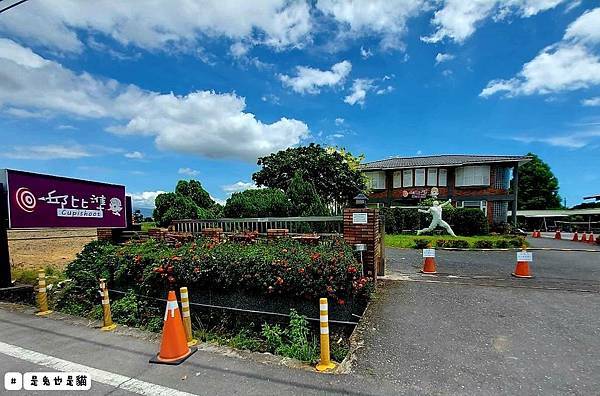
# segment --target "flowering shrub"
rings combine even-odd
[[[275,241],[260,241],[250,244],[227,242],[221,243],[207,239],[201,239],[194,242],[179,244],[174,247],[152,239],[142,243],[128,243],[122,246],[116,246],[96,241],[90,243],[67,268],[67,274],[73,281],[74,290],[83,290],[80,298],[93,301],[97,288],[97,277],[107,277],[110,287],[150,296],[164,297],[166,290],[187,286],[195,291],[238,292],[306,299],[313,299],[325,296],[343,306],[349,298],[366,297],[372,288],[371,282],[362,276],[361,264],[357,262],[350,247],[341,240],[334,240],[314,246],[304,245],[290,239],[283,239]]]

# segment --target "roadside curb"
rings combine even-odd
[[[250,360],[256,363],[278,366],[284,366],[288,368],[314,372],[314,367],[295,359],[274,355],[268,352],[262,353],[236,349],[225,346],[216,345],[204,342],[199,342],[197,346],[199,351],[217,354],[223,356],[245,360]],[[99,330],[102,326],[102,320],[88,319],[55,311],[51,315],[44,317],[44,320],[50,320],[59,321],[74,326],[81,326]],[[129,336],[141,340],[158,344],[160,342],[161,334],[123,325],[119,325],[110,335]],[[0,301],[0,310],[21,313],[34,316],[36,309],[35,307],[22,304]]]
[[[442,247],[438,248],[436,246],[435,250],[448,251],[461,251],[484,252],[514,252],[521,251],[521,248],[446,248]],[[557,248],[535,247],[527,247],[527,251],[568,251],[581,252],[596,253],[600,253],[600,249],[587,249]],[[385,246],[390,249],[405,250],[421,250],[416,248],[403,248],[391,246]]]

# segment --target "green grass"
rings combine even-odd
[[[38,285],[38,269],[24,268],[13,268],[12,271],[12,277],[18,284]],[[64,272],[54,267],[48,266],[45,269],[46,276],[46,280],[47,284],[57,283],[65,279]]]
[[[432,243],[432,247],[436,247],[436,242],[441,239],[446,241],[461,240],[466,241],[472,249],[474,246],[479,241],[490,241],[495,247],[498,241],[517,239],[513,236],[497,236],[497,235],[462,237],[460,236],[455,238],[447,235],[430,236],[426,235],[416,236],[418,235],[402,234],[389,234],[385,236],[385,244],[387,247],[406,248],[416,248],[416,241],[421,240],[426,240]]]
[[[141,231],[146,232],[150,229],[152,228],[156,228],[156,223],[154,222],[144,222],[142,223],[141,224]]]

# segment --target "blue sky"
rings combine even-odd
[[[264,0],[260,2],[190,0],[138,2],[56,0],[52,2],[29,1],[0,15],[0,166],[125,184],[139,206],[151,206],[156,192],[171,191],[179,178],[197,178],[217,200],[225,200],[231,192],[250,187],[257,157],[288,147],[311,142],[341,146],[372,161],[388,157],[450,153],[513,154],[535,152],[551,165],[569,205],[579,203],[584,195],[600,192],[600,7],[597,1],[537,0],[439,0],[417,0],[356,2],[329,0],[307,1]]]

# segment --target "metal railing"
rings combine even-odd
[[[232,218],[210,219],[176,220],[172,222],[173,229],[178,232],[186,232],[194,234],[200,234],[205,228],[220,228],[226,233],[235,233],[247,231],[256,231],[261,234],[266,234],[268,229],[288,229],[290,234],[310,233],[329,234],[343,234],[343,216],[313,216],[311,217],[277,217],[255,218]]]

